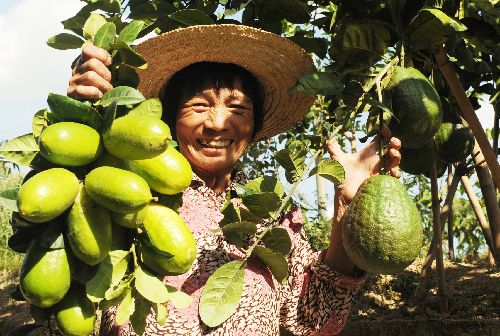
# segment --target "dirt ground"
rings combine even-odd
[[[426,336],[435,335],[471,336],[480,335],[500,335],[500,272],[490,266],[486,259],[457,263],[445,262],[445,272],[448,303],[448,313],[441,313],[437,291],[437,284],[434,267],[429,279],[425,283],[419,284],[419,276],[423,260],[418,259],[402,273],[396,276],[369,275],[368,279],[358,293],[347,323],[341,335],[346,336],[354,335],[358,336],[373,335],[393,336],[418,335]],[[8,295],[15,290],[18,279],[18,272],[8,273],[0,273],[0,335],[7,335],[10,331],[23,324],[33,323],[26,303],[15,301]],[[49,335],[47,328],[37,330],[33,336]]]

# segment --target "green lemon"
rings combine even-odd
[[[45,308],[50,307],[61,300],[64,297],[70,286],[73,261],[72,256],[68,254],[64,248],[60,249],[48,249],[40,246],[41,236],[31,242],[24,257],[20,273],[20,288],[23,295],[30,304]]]
[[[86,125],[74,122],[60,122],[49,126],[42,132],[38,140],[41,155],[49,161],[53,163],[65,166],[80,166],[88,164],[98,158],[103,149],[101,137],[97,131]]]
[[[114,223],[126,228],[138,228],[143,222],[146,216],[148,210],[148,206],[146,206],[139,211],[134,213],[126,214],[121,213],[112,211],[110,213],[111,219]]]
[[[392,118],[389,124],[391,135],[400,139],[403,147],[410,148],[417,148],[423,146],[430,140],[431,140],[440,127],[443,113],[440,98],[436,90],[430,81],[419,70],[412,68],[405,68],[396,66],[386,88],[390,92],[391,96],[392,111],[396,118]]]
[[[77,197],[69,213],[67,221],[67,237],[72,250],[75,256],[87,264],[93,266],[103,260],[108,254],[111,246],[112,238],[112,226],[109,211],[96,203],[88,196],[82,183]]]
[[[20,215],[27,220],[36,223],[46,222],[59,216],[72,205],[78,192],[79,181],[75,174],[63,168],[53,168],[38,173],[26,181],[21,187],[17,196],[17,204]]]
[[[92,169],[94,169],[103,166],[108,166],[117,168],[125,170],[130,170],[129,165],[126,161],[126,160],[115,157],[105,150],[104,150],[100,156],[94,161],[92,163]]]
[[[419,254],[422,245],[423,231],[421,218],[418,210],[401,182],[392,176],[384,175],[379,175],[368,178],[361,184],[344,217],[342,232],[344,247],[350,259],[360,268],[372,273],[383,274],[397,274],[411,264]]]
[[[137,212],[144,208],[153,198],[149,187],[147,183],[143,178],[136,174],[122,169],[106,166],[102,166],[91,171],[86,177],[84,183],[87,194],[97,203],[112,211],[123,213],[132,213]]]
[[[438,158],[445,163],[456,163],[465,160],[473,151],[475,144],[475,139],[470,127],[466,126],[461,123],[443,122],[437,133],[434,137],[436,144],[436,153]]]
[[[431,140],[423,146],[418,148],[411,148],[401,147],[400,151],[401,157],[399,168],[403,171],[410,174],[417,175],[423,174],[430,169],[431,165],[434,163],[436,156],[436,152],[434,140]]]
[[[167,124],[155,117],[148,115],[127,115],[114,120],[109,130],[103,136],[104,145],[108,152],[119,158],[131,160],[139,160],[152,158],[160,154],[166,150],[169,144],[171,137],[170,130]]]
[[[174,148],[170,146],[165,152],[151,159],[141,160],[136,160],[132,161],[138,175],[144,178],[152,189],[160,193],[168,195],[173,195],[181,192],[190,185],[192,178],[192,167],[184,156]]]
[[[169,208],[152,202],[149,206],[148,211],[143,223],[145,230],[150,241],[155,248],[173,255],[169,257],[157,253],[149,254],[157,263],[161,267],[168,272],[177,273],[183,273],[189,270],[196,256],[197,251],[195,240],[190,230],[179,215],[174,211]]]
[[[71,287],[65,297],[53,307],[53,311],[56,323],[59,330],[63,336],[86,336],[91,334],[94,330],[95,316],[95,309],[93,304],[87,296],[85,287],[77,283],[72,283]]]

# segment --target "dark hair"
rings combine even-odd
[[[202,90],[206,84],[210,84],[218,91],[224,88],[234,89],[234,84],[239,80],[241,84],[243,92],[249,96],[253,104],[253,109],[254,123],[252,139],[261,128],[263,123],[263,98],[259,83],[255,77],[247,70],[237,65],[231,63],[199,62],[190,65],[177,72],[169,81],[165,88],[162,100],[163,110],[162,120],[170,126],[172,135],[175,137],[175,128],[176,116],[183,94],[187,92],[189,96],[193,96]]]

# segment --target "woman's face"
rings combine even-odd
[[[218,91],[211,85],[206,85],[202,91],[190,97],[182,97],[176,122],[176,135],[182,153],[192,165],[194,170],[204,170],[216,175],[231,172],[236,162],[241,156],[252,139],[252,133],[254,124],[252,100],[242,91],[241,82],[235,81],[234,89],[222,88]]]

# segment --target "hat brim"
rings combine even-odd
[[[147,69],[138,69],[140,84],[138,88],[146,98],[162,97],[166,84],[174,74],[190,64],[202,62],[234,63],[250,71],[258,80],[262,86],[264,95],[263,111],[264,115],[262,129],[253,137],[255,142],[269,138],[285,131],[298,121],[308,112],[316,96],[299,92],[289,93],[290,88],[295,85],[298,77],[308,72],[315,72],[316,68],[310,56],[300,47],[289,40],[278,35],[248,26],[236,25],[204,25],[177,29],[147,40],[133,48],[147,60],[148,64]]]

